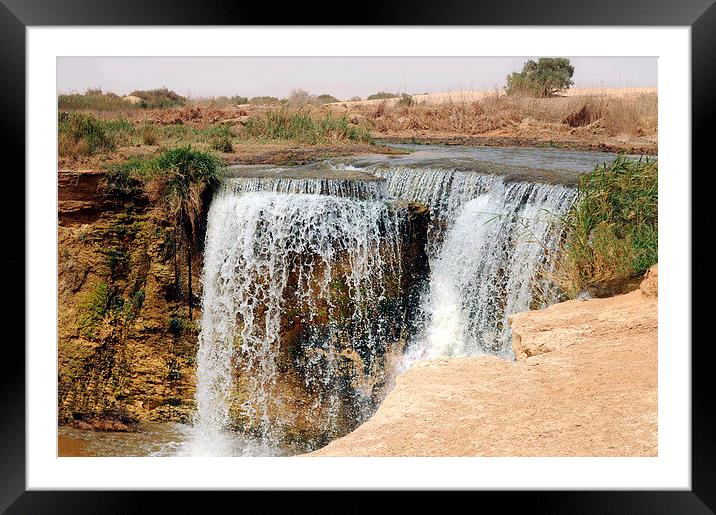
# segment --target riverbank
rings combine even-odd
[[[492,356],[421,362],[399,377],[394,388],[371,419],[352,432],[307,456],[657,456],[657,272],[654,266],[638,290],[611,298],[567,301],[542,310],[519,313],[511,317],[516,362],[509,362]]]

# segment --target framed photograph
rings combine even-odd
[[[7,310],[24,311],[24,348],[9,344],[2,391],[2,509],[9,513],[125,513],[139,490],[473,490],[528,504],[540,513],[712,513],[716,510],[713,387],[707,383],[709,344],[691,337],[692,169],[706,153],[706,121],[713,117],[715,7],[707,0],[684,7],[676,2],[622,2],[617,6],[558,1],[539,8],[516,0],[495,5],[413,5],[350,16],[351,25],[316,25],[295,6],[270,16],[255,7],[208,2],[179,11],[157,4],[2,2],[3,103],[8,154],[18,154],[25,174],[9,173],[11,198],[6,204],[11,234],[4,263],[14,292],[25,288],[25,308],[15,295],[6,295]],[[181,494],[161,506],[187,502]]]

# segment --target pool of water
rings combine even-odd
[[[140,424],[136,432],[103,432],[77,429],[64,426],[58,427],[58,457],[139,457],[198,456],[281,456],[301,453],[301,449],[267,449],[250,440],[246,439],[235,433],[224,432],[220,434],[200,435],[192,425],[170,422],[145,422]]]

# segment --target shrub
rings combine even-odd
[[[339,102],[339,99],[329,94],[321,94],[316,97],[316,102],[320,105]]]
[[[72,111],[81,110],[90,111],[112,111],[136,109],[138,107],[124,100],[120,97],[112,93],[103,94],[100,89],[90,89],[84,94],[63,94],[58,96],[58,109]]]
[[[147,124],[142,128],[142,140],[145,145],[150,145],[152,146],[158,144],[158,133],[156,129],[153,125]]]
[[[569,297],[573,297],[585,289],[605,283],[624,281],[641,274],[658,261],[658,162],[647,158],[636,160],[621,156],[613,162],[598,166],[594,171],[580,176],[578,196],[574,205],[565,218],[566,238],[555,268],[557,282]]]
[[[149,162],[140,169],[146,181],[146,189],[150,200],[169,220],[180,233],[185,241],[187,250],[188,304],[189,319],[192,319],[193,298],[192,285],[192,261],[193,247],[199,240],[199,225],[204,207],[206,189],[217,185],[221,179],[222,163],[218,158],[206,152],[193,149],[188,146],[168,150]]]
[[[149,161],[141,168],[145,178],[151,180],[159,178],[165,181],[165,186],[168,193],[175,194],[180,197],[184,197],[191,185],[199,183],[213,183],[218,181],[221,168],[221,160],[209,153],[194,149],[188,146],[166,150],[154,159]]]
[[[289,104],[293,106],[302,106],[308,104],[316,104],[316,99],[306,91],[302,89],[296,89],[290,92],[289,99]]]
[[[368,100],[382,99],[395,98],[399,97],[400,95],[393,93],[385,92],[381,91],[374,94],[368,96],[367,99]]]
[[[560,91],[567,89],[573,84],[572,77],[575,69],[570,63],[569,59],[561,58],[541,58],[536,62],[532,60],[528,60],[523,67],[522,72],[514,72],[507,77],[506,91],[508,95],[521,95],[541,97],[549,97]]]
[[[180,96],[175,92],[164,87],[163,88],[148,90],[136,90],[129,94],[131,96],[135,96],[143,100],[142,107],[151,108],[164,108],[182,106],[186,104],[186,97]]]
[[[106,166],[104,178],[104,189],[108,195],[123,198],[129,198],[141,195],[143,191],[143,184],[140,178],[136,176],[135,171],[140,169],[143,166],[144,162],[138,159],[133,159],[120,164],[113,164]]]
[[[255,97],[252,97],[249,101],[250,104],[258,105],[267,104],[276,104],[280,102],[277,97],[265,96],[259,96]]]
[[[88,114],[76,113],[60,113],[58,123],[58,151],[60,156],[92,155],[98,152],[115,150],[116,146],[115,139],[110,132],[113,126]]]
[[[225,96],[219,96],[207,99],[208,105],[218,107],[234,106],[248,103],[248,98],[236,95],[231,97]]]
[[[233,134],[228,126],[222,125],[215,128],[211,141],[211,149],[222,152],[233,152],[233,146],[232,142]]]
[[[235,95],[229,98],[229,102],[234,105],[240,105],[249,103],[249,99],[246,97]]]
[[[405,107],[409,107],[413,105],[413,99],[411,95],[404,93],[403,93],[397,103],[398,106]]]

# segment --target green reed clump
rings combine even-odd
[[[211,149],[222,152],[233,152],[233,139],[234,135],[229,126],[221,125],[213,128],[211,139]]]
[[[555,275],[558,283],[569,297],[574,297],[583,290],[605,283],[624,280],[638,276],[658,261],[658,164],[656,160],[645,158],[636,159],[620,156],[613,162],[597,166],[593,172],[580,176],[577,201],[565,217],[566,237],[556,264]]]
[[[347,140],[359,142],[372,142],[369,132],[365,127],[351,124],[346,116],[335,116],[330,113],[321,118],[314,118],[307,112],[298,111],[294,112],[282,109],[267,112],[262,115],[250,118],[246,122],[242,135],[249,138],[277,140],[293,140],[309,144],[314,144]]]

